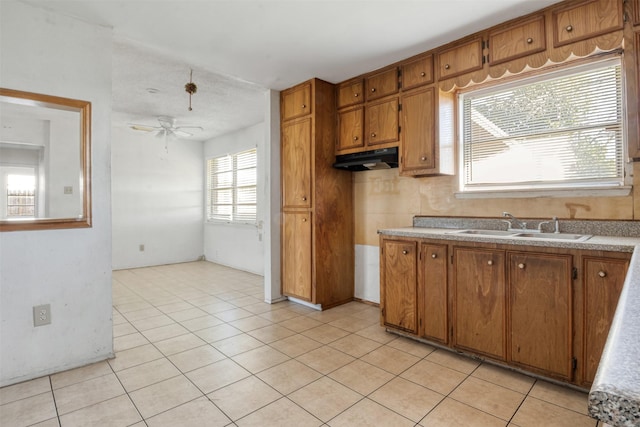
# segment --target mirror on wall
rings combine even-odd
[[[90,147],[91,119],[91,103],[84,101],[0,88],[0,231],[34,230],[91,227]]]

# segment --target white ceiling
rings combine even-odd
[[[194,139],[207,139],[263,121],[265,90],[270,89],[282,90],[315,76],[336,83],[411,56],[504,21],[553,4],[559,0],[425,0],[417,1],[395,0],[262,0],[23,0],[29,4],[79,18],[88,22],[113,28],[115,39],[113,65],[113,108],[115,121],[157,125],[156,117],[163,114],[176,117],[178,125],[205,127]],[[183,85],[188,82],[190,68],[199,90],[193,96],[193,111],[188,111],[188,96]],[[149,93],[148,89],[156,89],[158,93]]]

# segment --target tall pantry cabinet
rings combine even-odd
[[[333,168],[332,164],[335,160],[335,136],[336,122],[334,85],[318,79],[313,79],[281,92],[281,138],[282,246],[281,254],[282,272],[282,294],[327,308],[350,301],[354,294],[354,240],[352,186],[351,173]]]

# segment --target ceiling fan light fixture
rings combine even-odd
[[[192,112],[191,99],[193,94],[197,92],[197,86],[194,82],[193,84],[192,78],[193,70],[190,70],[190,81],[186,84],[185,85],[185,91],[190,94],[189,95],[189,106],[188,110]]]

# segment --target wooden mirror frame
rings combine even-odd
[[[39,107],[70,111],[79,113],[80,127],[80,143],[78,149],[78,154],[80,161],[79,188],[82,195],[82,215],[76,218],[36,218],[13,220],[0,220],[0,232],[54,229],[87,228],[92,227],[91,194],[91,102],[40,94],[2,88],[0,88],[0,102],[4,102]]]

